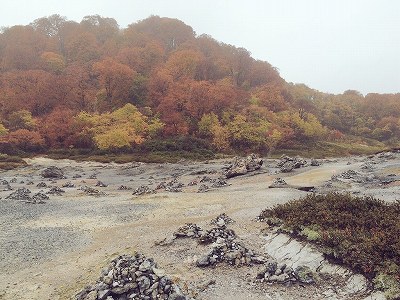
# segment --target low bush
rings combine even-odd
[[[371,197],[354,197],[349,194],[332,193],[325,195],[310,194],[301,199],[293,201],[264,210],[259,217],[270,225],[278,224],[282,222],[286,232],[289,227],[289,232],[297,237],[306,239],[321,246],[326,256],[349,267],[355,271],[364,274],[368,279],[387,277],[391,278],[395,282],[400,282],[400,202],[390,203]],[[391,294],[395,290],[400,288],[400,286],[391,284]]]

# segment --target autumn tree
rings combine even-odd
[[[136,107],[131,104],[126,104],[125,106],[111,113],[97,114],[89,114],[85,112],[80,113],[77,117],[77,121],[87,124],[84,130],[92,133],[93,140],[97,147],[102,150],[117,150],[129,148],[135,145],[140,144],[147,139],[156,136],[164,125],[156,118],[149,118],[140,113]]]
[[[71,145],[70,138],[74,133],[73,126],[73,120],[74,112],[65,108],[59,107],[41,119],[38,125],[38,129],[39,133],[43,136],[48,147],[53,148],[67,148]]]
[[[14,26],[7,29],[2,33],[4,46],[3,46],[1,63],[3,70],[25,70],[36,69],[40,64],[40,55],[45,48],[45,40],[39,33],[35,32],[33,28],[29,26]]]
[[[43,150],[45,143],[44,139],[42,137],[38,132],[25,129],[20,129],[11,132],[4,136],[0,138],[0,142],[4,148],[4,144],[8,144],[11,149],[17,149],[22,150],[26,152],[33,152]]]
[[[126,100],[128,97],[130,88],[131,88],[133,77],[136,73],[132,69],[127,66],[116,61],[110,58],[107,58],[98,62],[93,65],[93,69],[94,73],[98,76],[101,86],[105,92],[105,98],[106,102],[112,105],[115,101],[120,100]]]

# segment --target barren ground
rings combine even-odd
[[[254,173],[229,179],[229,186],[215,188],[203,193],[197,193],[199,185],[187,186],[190,181],[199,180],[204,176],[217,178],[229,161],[213,161],[206,163],[183,162],[179,164],[106,164],[37,158],[28,161],[29,165],[15,170],[0,172],[0,180],[15,181],[10,184],[14,190],[20,187],[27,187],[34,193],[42,190],[46,192],[49,188],[35,187],[42,180],[49,186],[61,186],[69,181],[75,183],[75,188],[63,188],[66,192],[60,196],[53,195],[43,204],[32,204],[6,198],[12,191],[0,191],[0,299],[70,299],[86,285],[95,282],[103,266],[118,254],[131,254],[137,251],[155,259],[158,265],[196,299],[331,299],[325,293],[328,288],[322,284],[307,286],[268,285],[254,280],[258,267],[242,267],[238,268],[223,264],[213,268],[202,269],[195,266],[195,260],[207,251],[207,247],[198,245],[194,240],[175,240],[171,245],[161,246],[155,243],[171,236],[176,229],[186,223],[195,223],[205,229],[210,228],[210,220],[223,212],[236,221],[231,227],[247,247],[262,254],[265,241],[262,230],[266,225],[255,220],[263,209],[303,196],[307,193],[292,188],[272,189],[267,188],[277,176],[284,178],[288,184],[320,187],[321,192],[328,188],[324,185],[332,176],[350,169],[377,175],[400,175],[400,155],[394,153],[392,157],[354,157],[323,161],[322,166],[297,169],[290,173],[279,174],[274,160],[266,160],[263,167]],[[400,198],[400,192],[397,182],[382,186],[369,186],[344,180],[333,184],[332,189],[351,192],[358,195],[370,194],[390,202]],[[134,196],[131,190],[118,190],[121,184],[134,189],[144,184],[154,188],[162,181],[170,182],[176,176],[185,186],[182,192],[176,193],[161,190],[154,194]],[[39,176],[42,169],[52,165],[63,168],[66,178],[52,182]],[[107,194],[98,197],[86,195],[79,187],[89,186],[97,189]],[[370,161],[375,162],[372,169],[363,170],[361,166]],[[109,186],[105,187],[95,187],[98,180]],[[216,283],[208,286],[204,283],[214,279]],[[94,173],[97,179],[89,179]],[[326,281],[327,285],[335,285]],[[30,180],[33,184],[27,185]]]

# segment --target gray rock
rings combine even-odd
[[[263,163],[263,160],[256,155],[252,154],[245,158],[235,158],[233,161],[224,173],[225,177],[227,178],[231,178],[237,176],[243,175],[256,170],[260,169]]]
[[[60,179],[64,178],[64,172],[59,168],[54,166],[50,166],[41,172],[41,176],[44,178],[56,178]]]
[[[305,266],[298,266],[293,272],[294,276],[299,282],[307,284],[310,284],[315,282],[314,275],[312,271],[309,267]]]
[[[111,292],[109,289],[104,289],[106,290],[99,290],[98,293],[97,298],[98,296],[98,300],[103,300],[107,298],[107,296],[109,296]]]
[[[84,299],[85,300],[96,300],[97,298],[97,291],[92,291],[88,293]]]
[[[196,265],[199,267],[206,267],[210,265],[209,257],[208,256],[204,256],[202,257],[196,261]]]
[[[140,291],[140,292],[144,292],[145,290],[149,289],[150,285],[151,287],[151,282],[149,278],[145,276],[142,276],[137,279],[137,280]]]

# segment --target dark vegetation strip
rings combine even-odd
[[[400,202],[389,203],[370,197],[354,197],[349,194],[332,193],[325,195],[310,194],[301,199],[288,202],[263,211],[259,218],[271,226],[280,226],[281,230],[296,237],[306,239],[322,247],[324,253],[326,257],[343,264],[373,280],[376,288],[390,289],[390,299],[397,299],[400,295]]]

